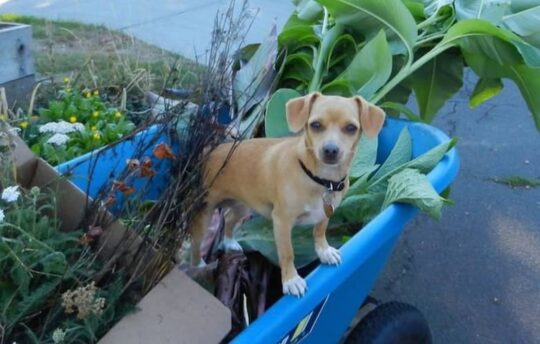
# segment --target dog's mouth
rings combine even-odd
[[[341,163],[341,160],[342,154],[334,155],[330,155],[320,154],[319,157],[319,162],[320,160],[323,164],[331,166],[337,165]]]

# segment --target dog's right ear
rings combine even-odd
[[[316,99],[322,95],[318,92],[314,92],[305,96],[294,98],[290,100],[286,103],[286,115],[289,128],[290,132],[296,133],[303,129],[309,117],[311,110],[313,104]]]

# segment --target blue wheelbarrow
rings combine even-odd
[[[419,343],[432,341],[429,328],[422,316],[414,307],[400,303],[377,304],[368,296],[376,279],[390,255],[406,223],[417,214],[418,208],[404,204],[393,204],[384,210],[341,247],[342,263],[339,267],[319,266],[307,276],[309,291],[300,299],[285,295],[232,341],[236,344],[273,343],[285,344],[304,343],[340,343],[347,336],[346,343]],[[88,174],[90,155],[83,156],[57,167],[60,172],[71,171],[72,181],[92,196],[110,176],[120,172],[123,167],[122,162],[112,166],[110,161],[124,162],[131,156],[135,143],[128,141],[101,155],[100,161],[94,161],[94,173],[91,181],[80,177]],[[395,144],[402,129],[407,126],[412,138],[414,158],[449,139],[443,132],[429,125],[388,118],[379,137],[378,161],[384,161]],[[455,148],[450,150],[428,175],[429,180],[437,191],[441,192],[449,186],[456,176],[459,168],[459,158]],[[158,183],[149,190],[148,198],[154,198],[165,186]],[[351,324],[358,314],[366,313],[367,308],[372,309],[351,329]],[[144,132],[133,140],[144,139]]]

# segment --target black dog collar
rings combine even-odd
[[[334,191],[340,191],[344,190],[346,177],[345,177],[339,181],[334,181],[317,177],[310,171],[307,168],[299,158],[299,162],[303,170],[306,174],[309,177],[314,181],[319,184],[323,186],[329,191],[333,192]]]

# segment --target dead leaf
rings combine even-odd
[[[141,168],[141,176],[143,177],[147,177],[149,178],[155,176],[156,172],[152,168],[142,167]]]
[[[167,158],[171,159],[175,159],[175,156],[170,147],[165,143],[159,143],[155,148],[153,152],[154,156],[158,158],[159,159],[163,159]]]
[[[114,181],[113,184],[113,191],[116,190],[118,190],[127,196],[135,192],[135,188],[134,188],[131,186],[126,185],[123,181]]]

